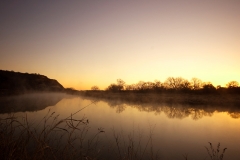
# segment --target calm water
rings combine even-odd
[[[146,104],[142,105],[130,104],[132,105],[117,101],[105,101],[99,100],[93,104],[94,99],[84,99],[83,97],[60,94],[53,94],[49,95],[35,94],[15,97],[6,99],[1,99],[1,104],[0,117],[4,118],[10,113],[14,111],[15,116],[21,117],[27,114],[29,123],[38,123],[50,111],[59,114],[59,119],[65,118],[83,108],[85,108],[72,117],[76,119],[87,118],[89,122],[88,134],[89,138],[97,133],[98,128],[103,128],[104,132],[99,137],[99,146],[107,148],[107,146],[116,147],[114,135],[119,137],[120,141],[119,145],[124,150],[123,146],[127,144],[132,140],[136,146],[141,145],[141,153],[146,148],[146,156],[149,156],[151,146],[154,153],[158,155],[159,159],[170,159],[168,160],[184,159],[183,155],[188,155],[188,159],[210,159],[204,147],[209,146],[207,142],[212,142],[215,148],[220,141],[221,145],[221,149],[228,147],[224,155],[224,159],[228,160],[240,160],[240,112],[221,112],[208,106],[207,109],[197,109],[190,106],[183,106],[179,105],[173,106],[167,106],[155,104]],[[115,149],[114,155],[119,155]],[[105,154],[108,152],[104,150]]]

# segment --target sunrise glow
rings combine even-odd
[[[158,80],[162,81],[171,76],[189,79],[196,77],[204,81],[209,81],[216,85],[224,85],[233,80],[240,82],[240,62],[240,1],[233,0],[223,1],[196,1],[188,0],[166,1],[68,1],[59,0],[55,2],[51,1],[31,1],[27,2],[15,1],[0,2],[0,70],[11,70],[19,72],[38,73],[57,80],[65,87],[71,87],[81,90],[90,89],[92,85],[97,85],[104,90],[110,83],[114,83],[119,78],[123,79],[128,85],[141,81],[151,81]]]

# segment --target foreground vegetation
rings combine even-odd
[[[0,120],[0,155],[1,159],[43,159],[91,159],[95,158],[99,155],[96,150],[97,140],[98,135],[104,131],[100,128],[98,131],[90,140],[86,138],[88,131],[88,119],[84,118],[80,119],[73,119],[72,115],[62,120],[58,120],[59,115],[55,115],[55,113],[49,110],[48,114],[37,124],[31,124],[28,120],[27,115],[21,119],[12,115],[6,118]]]
[[[69,116],[64,119],[59,120],[55,112],[49,111],[47,115],[38,123],[30,123],[27,116],[21,117],[16,117],[13,115],[0,119],[0,156],[3,160],[26,159],[33,159],[37,160],[48,159],[64,159],[68,160],[77,159],[83,160],[104,159],[137,160],[142,159],[160,159],[157,153],[154,153],[153,149],[152,140],[153,130],[150,128],[150,134],[145,144],[142,144],[141,139],[136,140],[134,135],[129,135],[127,140],[123,138],[123,135],[113,130],[113,144],[101,145],[101,137],[104,133],[104,128],[98,128],[98,131],[94,135],[89,135],[89,120],[85,117],[78,119],[73,119],[74,115],[84,109],[83,107],[82,109]],[[208,147],[205,148],[211,160],[222,160],[226,149],[220,150],[220,142],[217,146],[216,151],[214,148],[210,142]],[[188,155],[183,155],[184,156],[178,158],[188,160]]]

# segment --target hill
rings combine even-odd
[[[51,79],[43,75],[38,74],[20,73],[21,72],[8,71],[0,70],[0,95],[11,95],[27,93],[36,92],[60,92],[65,90],[64,88],[57,80]]]

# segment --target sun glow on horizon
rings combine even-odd
[[[42,74],[57,80],[66,88],[72,87],[79,90],[86,90],[96,85],[103,89],[120,78],[128,84],[138,83],[140,81],[150,81],[159,80],[163,82],[169,77],[181,77],[189,80],[194,76],[205,82],[211,81],[215,86],[219,85],[224,86],[230,81],[234,80],[240,82],[240,44],[240,20],[240,1],[230,0],[226,2],[208,2],[184,0],[174,2],[152,1],[147,2],[137,1],[82,1],[36,2],[20,3],[2,2],[0,9],[2,13],[0,17],[1,22],[0,39],[0,69]]]

